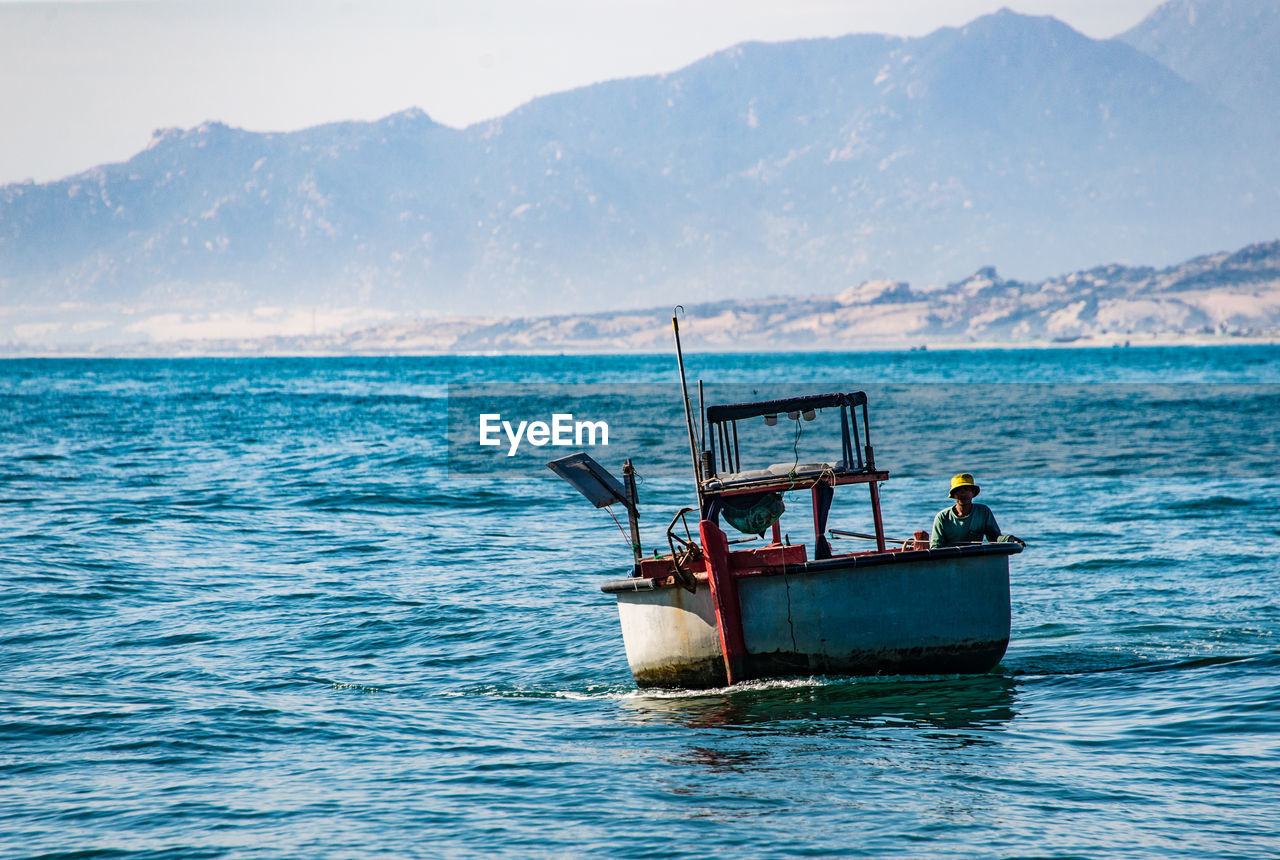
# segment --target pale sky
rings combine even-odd
[[[1094,38],[1108,38],[1134,25],[1159,4],[1159,0],[679,0],[199,0],[0,1],[0,184],[25,180],[48,181],[106,162],[125,160],[146,146],[153,130],[217,120],[254,131],[291,130],[346,119],[372,120],[416,105],[438,121],[458,128],[503,114],[537,96],[613,78],[668,72],[744,40],[776,41],[861,32],[921,35],[943,26],[957,26],[1002,7],[1033,15],[1052,15]]]

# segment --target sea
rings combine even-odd
[[[697,384],[800,393],[865,390],[890,538],[928,528],[955,472],[972,471],[1002,528],[1028,543],[1011,561],[1012,637],[1004,660],[989,674],[788,678],[710,690],[638,689],[628,669],[614,601],[599,585],[630,573],[624,512],[595,507],[544,466],[573,446],[488,446],[449,432],[451,395],[514,424],[561,414],[591,417],[601,386],[612,392],[612,439],[583,449],[616,475],[630,456],[640,477],[642,551],[665,547],[667,523],[693,499],[688,435],[675,356],[473,356],[366,358],[15,359],[0,361],[0,858],[708,857],[1262,858],[1280,853],[1280,346],[685,355],[692,402]],[[867,529],[867,504],[855,494],[829,525]],[[782,520],[792,542],[806,541],[804,498]],[[777,426],[799,459],[804,419],[781,416]]]

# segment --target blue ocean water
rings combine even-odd
[[[910,532],[943,506],[948,476],[972,464],[1002,525],[1030,543],[1012,562],[1013,638],[1000,668],[980,677],[802,678],[702,692],[636,690],[627,668],[613,602],[597,585],[628,572],[628,547],[611,520],[549,474],[453,477],[446,466],[445,405],[450,384],[672,383],[670,356],[185,360],[7,360],[0,370],[0,857],[854,856],[1251,858],[1280,855],[1280,562],[1280,471],[1273,456],[1280,430],[1280,348],[1223,348],[686,356],[692,375],[722,382],[790,381],[822,390],[882,386],[895,393],[887,425],[911,426],[913,395],[932,403],[930,431],[953,455],[937,464],[880,438],[887,529]],[[646,549],[689,495],[688,484],[640,462]],[[1006,386],[1020,409],[992,414],[989,397],[965,398],[965,386]],[[1072,426],[1070,457],[1035,443]],[[1042,396],[1046,383],[1080,385],[1073,400]],[[936,414],[941,382],[955,420]],[[1078,418],[1080,396],[1094,400],[1086,421]],[[683,434],[678,402],[665,419]]]

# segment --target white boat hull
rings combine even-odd
[[[810,562],[782,573],[743,576],[737,580],[746,653],[743,660],[746,679],[827,674],[925,674],[986,672],[998,664],[1007,647],[1010,631],[1008,556],[1014,548],[997,545],[906,553],[870,559],[866,557]],[[642,587],[650,580],[621,581],[606,585],[606,590],[616,595],[628,663],[638,684],[643,687],[712,687],[726,684],[725,666],[711,593],[706,583],[700,583],[695,594],[675,586]]]

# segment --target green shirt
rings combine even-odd
[[[970,513],[966,516],[962,517],[957,514],[954,505],[938,513],[934,519],[930,543],[931,548],[967,543],[981,543],[984,537],[995,542],[1001,533],[990,508],[981,504],[974,503]]]

